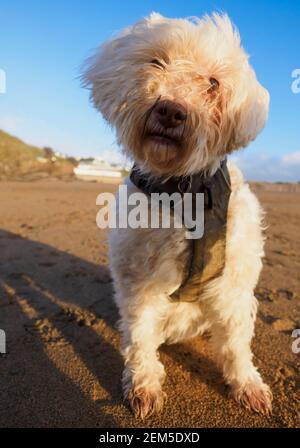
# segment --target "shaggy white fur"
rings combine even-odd
[[[116,128],[119,141],[126,152],[139,166],[142,171],[157,175],[188,175],[201,171],[214,173],[225,155],[248,144],[264,126],[268,114],[269,94],[258,82],[240,43],[239,34],[225,14],[190,20],[167,19],[157,14],[152,15],[130,27],[101,47],[94,57],[90,59],[84,76],[85,84],[91,87],[91,99],[111,125]],[[196,303],[172,303],[168,297],[181,283],[189,252],[184,229],[115,229],[110,234],[110,259],[115,288],[115,298],[121,316],[122,352],[125,362],[123,381],[124,394],[136,415],[143,418],[160,409],[164,398],[162,387],[165,375],[164,368],[159,359],[158,348],[163,343],[174,343],[210,330],[212,344],[221,363],[225,380],[231,387],[233,397],[247,407],[259,412],[271,412],[271,392],[252,363],[251,340],[253,336],[257,305],[253,292],[262,266],[263,246],[261,207],[236,167],[229,163],[232,191],[229,204],[226,241],[226,264],[222,275],[211,282]],[[162,131],[153,118],[153,104],[166,99],[182,106],[187,113],[179,142],[174,129],[168,135],[168,141],[154,140],[144,135],[148,125],[162,135]],[[129,193],[138,190],[128,179]],[[174,145],[169,137],[177,138]]]

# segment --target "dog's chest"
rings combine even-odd
[[[154,241],[159,242],[156,246],[155,251],[159,264],[155,267],[161,271],[166,266],[180,273],[180,281],[170,295],[171,301],[196,302],[209,282],[222,275],[225,264],[226,232],[228,205],[231,192],[229,174],[225,163],[213,177],[204,182],[198,178],[194,179],[193,197],[198,192],[204,193],[204,231],[202,237],[188,239],[184,237],[186,231],[179,231],[171,226],[170,229],[158,229],[152,236]],[[147,194],[150,203],[150,197],[152,193],[163,192],[163,188],[174,189],[171,182],[167,187],[163,184],[152,185],[146,182],[144,178],[134,174],[131,179],[137,187]],[[193,214],[197,216],[194,209]]]

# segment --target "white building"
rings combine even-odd
[[[91,161],[86,161],[82,160],[74,169],[74,173],[77,178],[84,180],[93,180],[107,182],[112,181],[117,182],[121,181],[122,177],[122,173],[123,167],[113,164],[108,163],[108,162],[101,158],[96,158]]]

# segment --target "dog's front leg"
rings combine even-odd
[[[123,386],[124,398],[128,400],[133,411],[136,417],[144,418],[155,412],[159,411],[162,407],[165,395],[161,388],[165,377],[164,367],[159,360],[158,348],[164,341],[162,326],[162,318],[161,311],[156,299],[154,298],[149,301],[150,305],[139,305],[135,304],[130,311],[127,309],[121,313],[120,327],[122,336],[122,352],[125,363],[125,367],[122,380]]]
[[[222,364],[224,377],[226,382],[231,388],[231,396],[238,402],[248,409],[263,413],[270,413],[272,409],[272,394],[269,388],[263,381],[260,374],[252,361],[251,340],[254,333],[254,325],[256,314],[256,298],[251,294],[246,294],[240,297],[236,304],[236,308],[232,308],[231,313],[224,307],[224,312],[219,315],[218,323],[213,325],[212,330],[212,342]]]

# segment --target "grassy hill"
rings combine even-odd
[[[32,180],[47,177],[67,177],[73,175],[73,165],[68,159],[58,158],[54,161],[49,158],[49,160],[43,158],[45,154],[44,150],[27,144],[21,140],[5,132],[0,130],[0,180],[23,180],[21,179]]]

